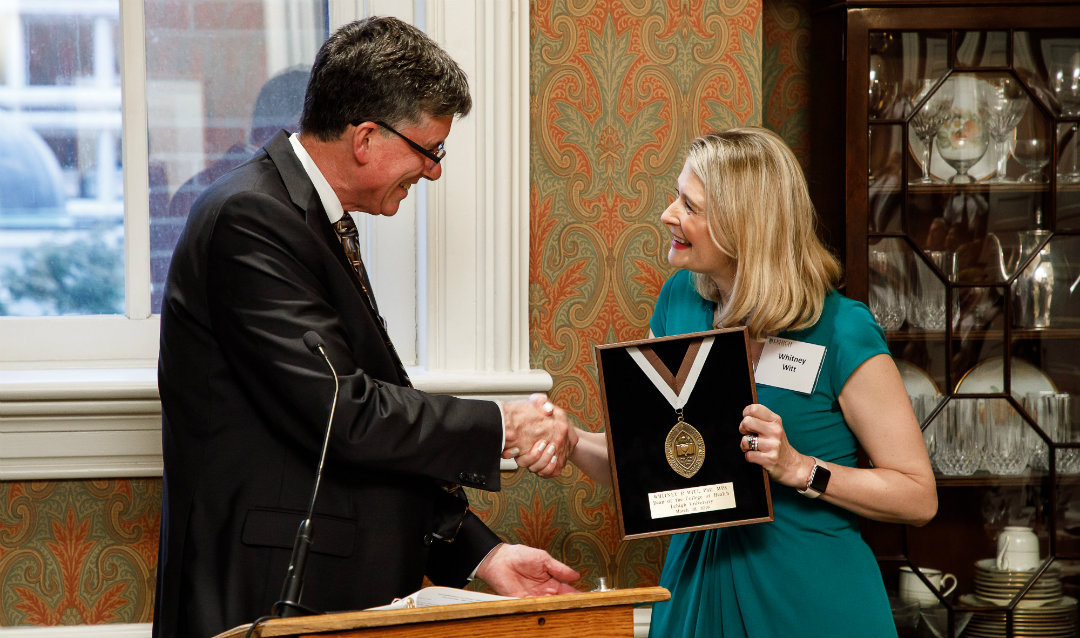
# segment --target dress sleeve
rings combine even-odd
[[[836,323],[833,342],[830,347],[834,352],[831,376],[833,395],[838,396],[851,374],[868,359],[879,354],[890,354],[883,331],[874,319],[868,308],[862,303],[846,299],[845,303],[836,316]]]
[[[662,287],[657,299],[650,322],[650,328],[653,335],[657,337],[668,335],[667,328],[667,314],[670,306],[672,285],[677,275],[669,278]]]

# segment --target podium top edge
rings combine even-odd
[[[336,632],[367,628],[483,617],[644,604],[669,600],[670,594],[664,587],[643,587],[547,596],[392,610],[349,611],[302,617],[277,618],[266,621],[254,635],[262,637],[295,636],[303,634]],[[251,624],[245,624],[219,634],[213,638],[242,638]]]

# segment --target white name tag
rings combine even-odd
[[[735,508],[736,505],[732,482],[659,492],[648,494],[649,498],[651,518],[655,519]]]
[[[813,393],[824,358],[826,350],[825,346],[775,337],[769,337],[763,347],[755,373],[755,382],[807,394]]]

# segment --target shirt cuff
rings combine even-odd
[[[471,581],[475,579],[476,573],[480,565],[497,549],[504,543],[498,543],[493,547],[477,565],[468,576],[467,580],[471,582]]]

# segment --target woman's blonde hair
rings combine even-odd
[[[691,142],[687,158],[691,169],[704,185],[706,214],[711,238],[719,249],[735,261],[735,282],[728,298],[722,301],[716,327],[746,325],[751,338],[759,340],[783,330],[798,330],[811,326],[819,319],[827,293],[838,285],[842,271],[839,261],[818,237],[816,215],[801,168],[791,150],[779,136],[764,128],[744,127],[704,135]],[[702,296],[721,303],[717,287],[708,275],[693,273],[694,286]]]

